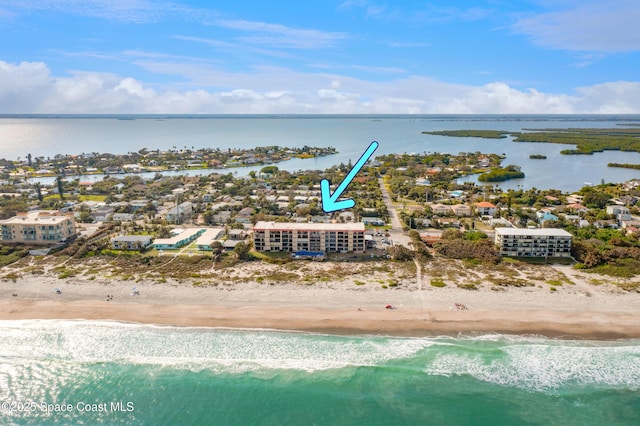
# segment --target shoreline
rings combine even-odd
[[[291,331],[343,335],[379,335],[405,337],[427,337],[483,334],[538,335],[553,338],[608,340],[640,338],[640,317],[631,313],[581,313],[545,310],[520,311],[472,310],[465,311],[380,309],[345,309],[260,307],[256,306],[233,307],[213,305],[177,304],[118,303],[92,300],[62,301],[0,299],[0,320],[65,320],[112,321],[163,326],[224,328],[231,329],[263,329],[277,331]]]
[[[450,284],[444,287],[429,286],[429,270],[421,271],[419,283],[407,270],[376,272],[366,269],[356,271],[346,279],[329,281],[283,281],[278,283],[257,281],[255,277],[268,277],[281,267],[255,264],[221,274],[206,281],[168,279],[164,282],[144,278],[124,280],[100,274],[61,278],[55,274],[24,275],[0,281],[0,320],[77,319],[191,327],[218,327],[242,329],[265,329],[349,335],[427,336],[496,333],[516,335],[539,335],[556,338],[607,340],[626,338],[640,338],[640,292],[626,292],[610,282],[590,284],[592,278],[567,266],[537,268],[532,272],[547,279],[562,280],[564,284],[554,287],[537,280],[535,285],[522,287],[496,286],[476,269],[474,279],[483,281],[473,291]],[[316,276],[325,269],[343,267],[335,264],[304,264],[307,275]],[[383,285],[392,276],[398,287],[389,288]],[[466,306],[469,310],[457,310],[460,305]],[[397,309],[385,309],[388,304]]]

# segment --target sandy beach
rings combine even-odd
[[[565,266],[562,272],[571,277],[573,284],[560,287],[555,291],[539,287],[499,288],[481,285],[476,291],[454,287],[410,286],[384,289],[373,285],[357,285],[345,281],[307,285],[296,283],[271,285],[257,282],[227,283],[219,285],[195,285],[183,282],[122,281],[104,278],[91,280],[79,278],[59,279],[50,275],[28,276],[0,282],[0,319],[66,319],[111,320],[164,325],[275,329],[346,334],[375,334],[412,336],[469,333],[539,334],[544,336],[596,339],[640,338],[640,292],[626,292],[610,284],[592,285]],[[456,303],[465,305],[469,310],[456,310]],[[390,304],[396,309],[385,309]]]

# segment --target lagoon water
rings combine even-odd
[[[310,424],[361,425],[640,425],[640,340],[598,342],[495,335],[456,337],[405,338],[373,336],[344,336],[253,330],[161,327],[110,322],[44,321],[0,321],[0,390],[3,404],[0,419],[2,425],[122,424],[135,425],[213,425]],[[91,404],[106,405],[106,411],[90,412]],[[70,410],[52,412],[65,404]]]
[[[280,168],[292,171],[304,169],[322,169],[342,163],[355,162],[373,139],[381,143],[376,155],[399,152],[413,153],[432,152],[479,152],[505,154],[504,164],[520,165],[527,176],[523,179],[511,180],[498,185],[505,189],[530,188],[576,191],[587,183],[621,182],[640,177],[640,170],[608,168],[607,163],[611,162],[640,164],[640,153],[613,151],[581,156],[563,156],[559,152],[571,145],[532,143],[516,143],[508,139],[455,138],[421,134],[422,131],[468,129],[489,129],[513,131],[529,129],[581,127],[616,127],[622,125],[640,125],[640,115],[610,116],[606,115],[530,116],[506,115],[387,116],[286,116],[4,116],[0,116],[0,156],[8,159],[25,158],[30,152],[32,156],[52,157],[58,154],[76,154],[91,152],[125,153],[142,149],[221,148],[249,148],[268,145],[291,146],[335,146],[339,154],[315,159],[295,159],[277,164]],[[232,169],[241,176],[259,167]],[[529,154],[545,154],[546,160],[529,160]],[[102,179],[101,175],[82,179]],[[199,170],[188,172],[192,174],[204,173]]]

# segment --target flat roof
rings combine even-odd
[[[365,232],[365,226],[363,222],[351,223],[311,223],[307,222],[303,223],[279,222],[272,222],[260,221],[255,224],[253,230],[287,230],[310,231],[348,231]]]
[[[497,235],[511,235],[534,236],[555,236],[572,237],[572,234],[562,229],[552,228],[538,228],[534,229],[514,228],[509,228],[499,227],[494,229]]]
[[[51,211],[34,210],[25,214],[20,214],[8,219],[0,221],[0,224],[4,224],[8,225],[12,224],[33,225],[47,225],[60,224],[72,218],[63,214]]]
[[[202,228],[192,228],[187,230],[173,237],[169,238],[158,239],[154,240],[154,245],[174,245],[179,242],[183,240],[187,239],[191,237],[202,230]]]
[[[116,241],[120,242],[121,241],[144,241],[151,240],[152,237],[148,235],[120,235],[122,236],[118,236],[111,238],[112,242]]]
[[[223,233],[223,228],[208,228],[196,241],[196,245],[209,245],[219,237]]]

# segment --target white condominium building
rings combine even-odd
[[[570,257],[572,235],[565,230],[552,228],[532,229],[500,228],[495,228],[495,243],[499,248],[500,256],[525,257]]]
[[[15,217],[0,221],[0,238],[3,242],[14,243],[37,244],[53,244],[65,241],[69,238],[76,235],[75,222],[73,213],[63,214],[56,211],[43,211],[41,210],[22,213],[18,213]]]
[[[253,238],[254,246],[257,251],[278,251],[295,252],[300,251],[323,252],[357,252],[361,253],[365,251],[365,227],[363,223],[296,223],[266,222],[257,222],[253,229]]]

